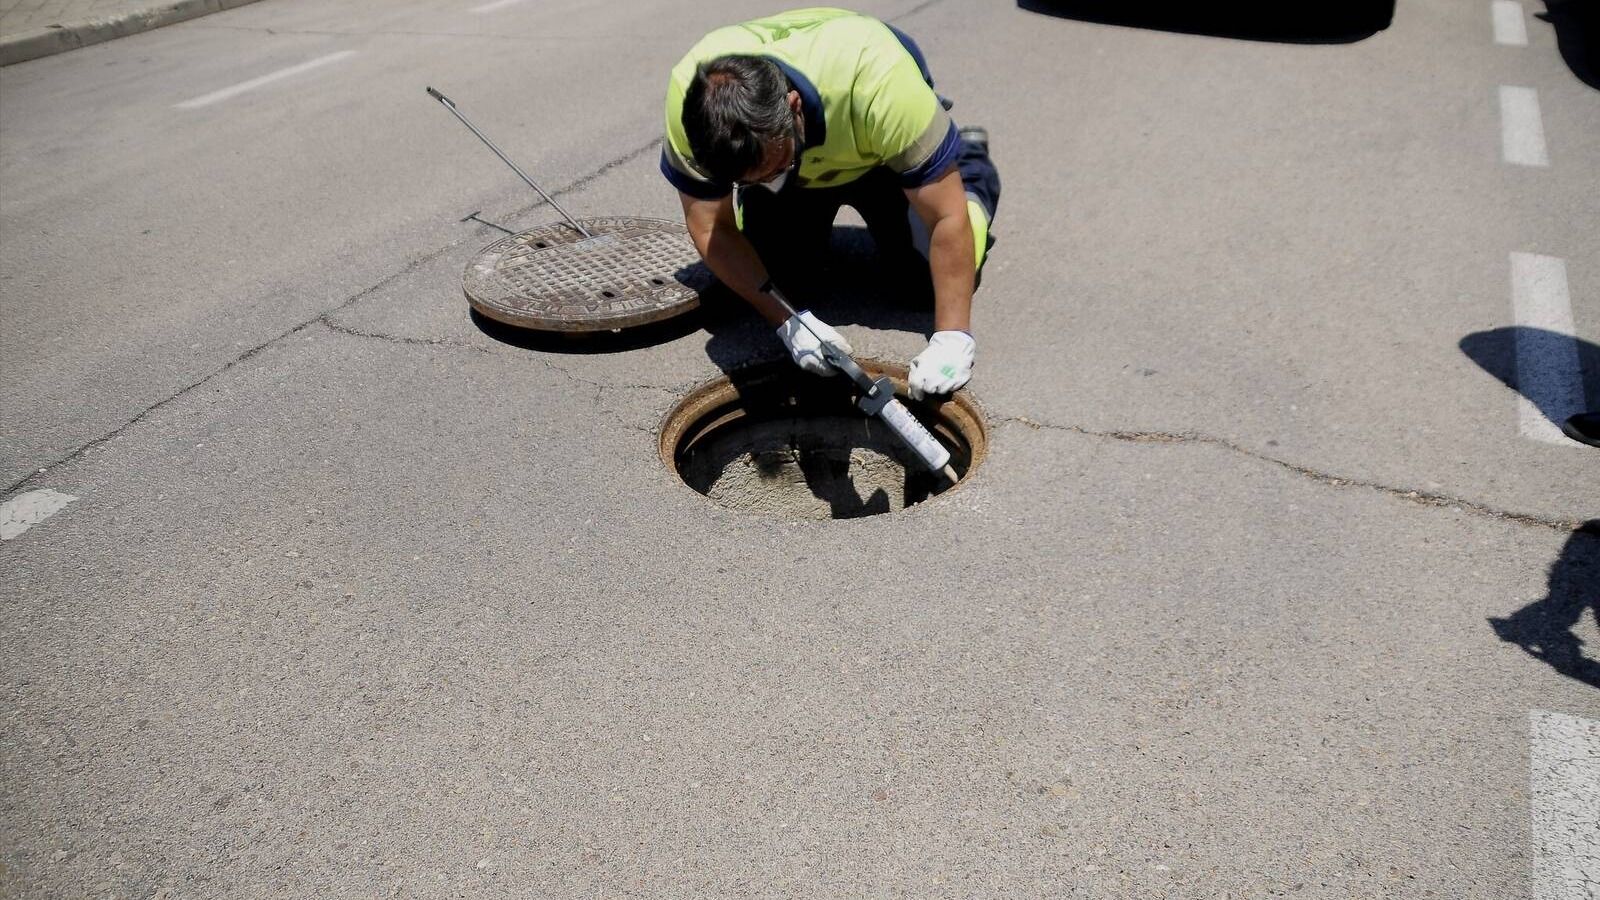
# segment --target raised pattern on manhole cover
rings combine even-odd
[[[663,220],[631,217],[597,217],[577,220],[594,236],[586,240],[566,222],[555,222],[498,240],[483,249],[467,267],[463,277],[465,294],[473,307],[487,317],[519,327],[566,332],[606,331],[661,321],[694,309],[713,276],[700,261],[683,225]]]

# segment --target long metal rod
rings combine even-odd
[[[568,223],[587,239],[594,236],[541,188],[460,112],[452,101],[440,92],[430,86],[426,88],[427,93],[439,101],[448,109],[526,183],[565,218]]]

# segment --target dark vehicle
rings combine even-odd
[[[1149,2],[1130,2],[1126,0],[1017,0],[1020,9],[1041,14],[1105,24],[1251,40],[1297,43],[1347,43],[1361,40],[1387,28],[1392,20],[1395,0],[1351,0],[1310,4],[1281,3],[1264,0],[1221,0],[1217,2],[1182,2],[1178,0],[1153,0]]]

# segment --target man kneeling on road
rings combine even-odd
[[[891,264],[913,263],[930,274],[934,297],[934,335],[910,367],[912,395],[949,393],[968,383],[975,354],[970,318],[972,296],[1001,187],[982,129],[957,130],[934,87],[921,51],[909,37],[881,21],[843,10],[805,8],[716,30],[698,42],[670,73],[661,169],[680,193],[687,227],[699,254],[719,279],[769,320],[801,369],[817,374],[832,374],[814,331],[849,354],[852,350],[839,333],[806,310],[793,318],[763,289],[769,278],[782,285],[805,280],[827,248],[833,221],[842,204],[855,208],[867,222],[880,258]]]

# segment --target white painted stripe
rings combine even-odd
[[[1537,93],[1533,88],[1500,86],[1503,150],[1505,162],[1531,166],[1548,166],[1549,162]]]
[[[1513,46],[1528,46],[1528,37],[1523,6],[1518,0],[1493,0],[1492,9],[1495,42],[1502,45]]]
[[[486,13],[495,11],[510,6],[525,2],[527,0],[492,0],[494,1],[472,8],[470,11],[474,13]]]
[[[354,50],[343,50],[320,57],[243,82],[175,105],[176,109],[195,109],[225,100],[270,83],[339,61],[355,54]]]
[[[1593,900],[1600,895],[1600,722],[1563,714],[1535,710],[1530,713],[1530,805],[1533,844],[1532,895],[1536,900]]]
[[[11,540],[63,509],[78,497],[48,489],[43,489],[18,495],[0,505],[0,540]]]
[[[1519,399],[1520,432],[1523,436],[1552,444],[1580,446],[1562,434],[1558,425],[1568,416],[1585,410],[1585,400],[1578,345],[1576,341],[1564,260],[1528,253],[1513,252],[1510,256],[1511,282],[1516,329],[1515,336],[1516,387],[1521,395]]]

